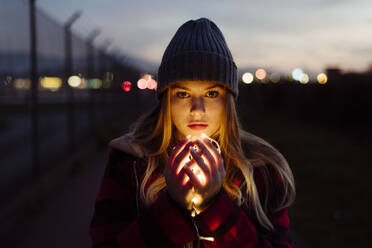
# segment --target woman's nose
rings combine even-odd
[[[193,97],[191,100],[191,112],[203,112],[204,114],[205,110],[205,106],[203,97]]]

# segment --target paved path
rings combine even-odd
[[[9,235],[4,247],[13,248],[72,248],[77,247],[82,248],[91,247],[91,241],[88,232],[89,225],[93,214],[94,206],[94,202],[97,195],[107,159],[107,150],[99,152],[86,161],[82,174],[69,177],[64,187],[57,190],[45,203],[39,214],[35,214],[19,225]]]

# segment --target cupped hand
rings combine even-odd
[[[176,201],[180,205],[186,209],[191,210],[191,196],[193,191],[193,187],[190,181],[187,181],[186,169],[190,166],[191,161],[187,162],[188,158],[190,155],[190,147],[195,144],[185,137],[175,148],[171,154],[164,169],[163,174],[164,174],[167,186],[167,190],[172,199]]]
[[[225,171],[222,157],[215,147],[206,139],[201,138],[194,141],[193,146],[190,146],[190,153],[192,157],[191,161],[185,165],[184,170],[190,180],[188,181],[194,188],[195,194],[193,207],[199,212],[200,212],[207,208],[212,199],[218,194],[223,184],[225,176]],[[196,144],[197,151],[193,148]]]

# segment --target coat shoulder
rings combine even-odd
[[[144,171],[146,162],[143,158],[139,158],[131,154],[115,148],[111,148],[109,151],[108,160],[105,171],[104,177],[110,177],[114,179],[118,182],[125,184],[134,185],[136,184],[136,174],[141,175]]]

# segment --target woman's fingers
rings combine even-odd
[[[214,154],[209,150],[212,148],[208,147],[205,143],[207,143],[200,140],[196,141],[196,142],[200,149],[200,154],[204,156],[205,157],[209,167],[212,175],[215,175],[216,172],[219,168],[218,161],[218,157],[214,156]],[[220,156],[219,153],[218,156]]]
[[[174,149],[172,153],[170,159],[169,157],[168,164],[169,167],[170,169],[173,164],[175,159],[179,154],[182,150],[183,149],[184,149],[186,145],[189,141],[189,140],[190,139],[186,138],[182,140]]]
[[[171,166],[172,171],[174,171],[176,175],[179,173],[183,166],[186,162],[188,159],[189,152],[189,148],[193,145],[193,142],[190,142],[186,144],[183,149],[176,157],[173,162],[170,166]]]
[[[202,188],[203,186],[199,179],[196,175],[191,169],[190,166],[186,166],[181,169],[188,175],[186,176],[188,176],[191,183],[193,185],[199,188]]]
[[[178,175],[176,180],[178,181],[179,185],[180,185],[185,189],[187,190],[188,189],[192,187],[192,185],[189,178],[187,173],[186,170],[187,167],[183,167],[180,171],[180,173]]]
[[[208,151],[216,162],[217,164],[218,169],[222,169],[220,168],[223,167],[223,162],[222,158],[220,154],[216,148],[210,141],[205,138],[203,138],[199,140],[204,146],[205,149],[206,147],[205,151]]]
[[[193,147],[190,147],[190,152],[193,158],[199,166],[201,169],[203,173],[204,171],[205,176],[209,177],[209,176],[213,175],[210,167],[212,167],[206,164],[201,156],[197,153]]]

